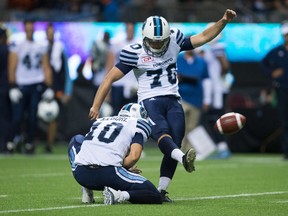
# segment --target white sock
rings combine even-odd
[[[227,143],[223,141],[221,143],[220,141],[217,145],[217,150],[220,152],[225,151],[229,151],[229,148]]]
[[[171,179],[167,177],[160,177],[159,182],[158,191],[165,190],[167,189],[170,183]]]
[[[121,191],[122,197],[120,197],[124,199],[120,201],[125,201],[130,199],[130,196],[128,192],[126,191]]]
[[[178,162],[182,164],[182,159],[184,155],[184,153],[179,149],[174,149],[171,153],[171,158],[173,158],[173,159],[178,161]]]

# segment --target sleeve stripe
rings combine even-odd
[[[149,124],[150,123],[147,123],[143,121],[139,120],[141,121],[138,120],[137,123],[137,128],[142,129],[140,130],[144,131],[148,138],[150,136],[151,132],[151,128]]]
[[[176,39],[177,39],[177,44],[180,45],[182,44],[184,39],[185,39],[183,33],[179,31],[178,31]],[[178,38],[178,32],[180,34]]]
[[[138,126],[136,127],[140,129],[145,133],[146,137],[149,137],[151,133],[148,133],[147,129],[146,131],[144,127],[143,129],[143,126],[136,125]]]
[[[124,64],[135,66],[137,63],[137,62],[126,60],[124,60],[120,58],[120,61]]]
[[[130,52],[126,50],[122,49],[121,54],[126,55],[126,54],[137,57],[137,54],[132,52]]]
[[[136,57],[131,55],[123,55],[121,52],[120,57],[121,58],[125,58],[132,59],[137,61],[138,59],[137,55]]]

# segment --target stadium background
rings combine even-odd
[[[208,22],[218,20],[226,8],[236,9],[238,17],[235,23],[231,23],[224,29],[222,40],[227,44],[227,54],[231,64],[231,72],[234,76],[235,81],[228,99],[227,109],[243,113],[248,119],[247,126],[238,134],[228,137],[230,147],[233,152],[280,152],[278,137],[280,130],[278,122],[272,118],[275,114],[275,108],[271,106],[263,106],[259,103],[260,91],[270,87],[270,82],[262,73],[259,68],[259,62],[266,52],[276,45],[281,43],[280,24],[281,19],[273,18],[274,11],[266,12],[258,12],[248,8],[243,8],[240,3],[245,1],[227,1],[223,0],[215,2],[209,1],[142,1],[142,6],[140,1],[31,1],[18,1],[8,0],[1,2],[0,8],[3,12],[0,17],[9,31],[11,41],[16,41],[24,37],[21,20],[28,19],[36,20],[36,40],[43,40],[45,36],[45,29],[48,20],[55,23],[58,39],[65,42],[67,53],[70,59],[69,64],[71,76],[74,80],[73,97],[68,107],[64,122],[59,131],[58,138],[65,141],[76,133],[84,133],[89,127],[91,123],[87,117],[94,95],[92,84],[90,80],[91,74],[84,65],[89,55],[89,51],[94,40],[101,37],[104,31],[109,31],[112,36],[112,40],[117,37],[124,37],[124,21],[136,21],[136,37],[141,37],[141,23],[149,13],[164,15],[172,26],[180,29],[186,34],[193,34],[199,32],[205,28]],[[82,66],[84,78],[79,76],[79,70]],[[112,16],[113,10],[113,2],[117,13]],[[108,13],[110,8],[110,18],[104,15]],[[149,10],[148,5],[154,9]],[[136,13],[140,8],[142,12]],[[94,5],[88,10],[89,5]],[[55,15],[61,12],[61,16]],[[91,11],[94,6],[95,12]],[[39,139],[43,138],[40,133]]]

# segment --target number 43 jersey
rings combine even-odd
[[[147,120],[127,117],[117,116],[113,116],[109,117],[100,118],[95,121],[90,129],[90,132],[86,134],[85,139],[82,144],[81,149],[75,158],[75,163],[79,165],[87,165],[91,164],[103,166],[122,166],[123,160],[129,152],[131,143],[136,133],[142,134],[144,140],[142,141],[146,142],[151,133],[151,127]]]
[[[145,51],[143,47],[143,43],[141,42],[134,44],[130,44],[123,48],[120,54],[120,63],[127,65],[132,66],[135,75],[138,81],[138,102],[151,97],[167,95],[174,95],[179,96],[178,89],[178,81],[177,76],[176,65],[177,57],[180,51],[185,39],[183,33],[178,30],[172,28],[170,38],[168,49],[164,55],[160,57],[155,57],[148,55]]]
[[[49,48],[40,42],[32,41],[25,40],[15,45],[11,45],[10,50],[12,52],[17,54],[18,64],[17,62],[16,75],[16,83],[19,85],[29,85],[43,82],[45,79],[44,72],[42,66],[42,59],[43,55],[47,53]]]

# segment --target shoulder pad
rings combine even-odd
[[[185,39],[184,35],[179,29],[175,28],[171,28],[170,30],[171,34],[171,38],[175,38],[177,44],[180,46],[182,45]]]
[[[148,121],[147,121],[143,119],[138,119],[137,122],[137,128],[141,129],[145,134],[148,138],[149,137],[151,133],[151,126]]]
[[[127,65],[136,66],[139,58],[138,55],[137,49],[133,48],[135,46],[142,46],[139,44],[130,44],[132,45],[128,45],[123,48],[120,53],[120,62]]]

